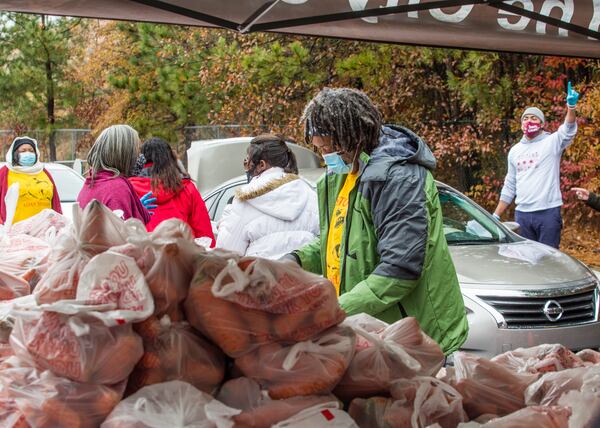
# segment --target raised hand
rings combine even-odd
[[[575,107],[579,99],[579,93],[576,91],[572,89],[572,85],[570,80],[568,83],[568,88],[567,95],[566,99],[568,107],[573,108]]]

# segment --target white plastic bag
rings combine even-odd
[[[544,344],[533,347],[527,348],[519,348],[494,357],[491,361],[502,365],[518,373],[531,373],[535,374],[539,373],[554,372],[584,366],[583,361],[575,354],[563,345],[557,344]]]
[[[224,255],[217,250],[199,256],[196,266],[196,272],[185,303],[186,316],[191,325],[213,341],[229,356],[236,358],[263,345],[274,342],[298,342],[307,340],[344,320],[346,314],[340,307],[333,287],[329,281],[303,270],[296,263],[248,258],[239,259],[234,256]]]
[[[525,401],[527,405],[535,405],[550,406],[558,404],[560,397],[569,391],[574,390],[580,390],[586,380],[595,378],[600,376],[600,366],[591,366],[587,367],[582,367],[564,370],[559,372],[553,372],[545,374],[538,380],[530,385],[525,392]]]
[[[273,425],[272,428],[302,428],[306,427],[315,428],[359,428],[355,421],[347,413],[340,409],[340,403],[334,400],[333,402],[322,404],[306,409],[286,420]]]
[[[88,204],[82,212],[78,207],[74,209],[73,225],[58,236],[49,258],[51,267],[43,276],[34,292],[39,303],[52,303],[60,300],[76,298],[80,274],[92,257],[105,251],[114,246],[124,245],[130,231],[123,221],[119,219],[106,207],[99,202],[94,200]]]
[[[393,381],[418,375],[425,376],[432,376],[438,372],[444,361],[444,354],[439,345],[423,332],[415,318],[411,317],[406,318],[389,325],[367,314],[360,314],[347,318],[343,324],[352,328],[357,333],[356,352],[347,371],[333,393],[343,400],[348,401],[357,397],[368,397],[385,394]]]
[[[52,244],[54,238],[64,229],[71,225],[71,221],[66,217],[51,209],[44,209],[39,213],[27,219],[21,221],[12,225],[10,232],[10,234],[26,234],[44,240],[49,243]]]
[[[240,414],[234,416],[233,420],[236,425],[246,428],[268,428],[297,414],[303,410],[318,405],[338,401],[334,395],[304,396],[298,396],[287,399],[274,400],[269,397],[267,391],[262,391],[258,383],[249,378],[241,377],[226,382],[220,389],[217,399],[228,407],[242,410]]]
[[[130,322],[144,321],[154,312],[154,301],[143,274],[133,259],[127,256],[109,251],[98,255],[91,259],[81,273],[77,289],[76,300],[92,305],[112,305],[112,310],[94,313],[95,316],[103,320],[106,325],[118,325]]]
[[[347,369],[355,350],[355,332],[348,327],[341,326],[332,328],[312,339],[291,345],[273,343],[265,345],[236,359],[236,365],[246,376],[257,380],[263,389],[268,390],[270,397],[274,399],[289,398],[295,396],[306,396],[330,393],[340,380]]]
[[[56,376],[49,371],[40,371],[24,366],[3,368],[0,372],[0,394],[6,399],[11,406],[13,411],[24,418],[29,426],[37,428],[95,428],[104,420],[121,399],[125,387],[124,383],[112,386],[97,385],[80,383]]]
[[[439,424],[442,428],[454,428],[460,423],[468,420],[467,416],[462,407],[462,397],[455,389],[439,380],[431,377],[414,377],[393,382],[390,390],[391,398],[377,397],[353,400],[350,406],[349,413],[360,426],[371,427],[416,428],[425,428],[435,423]]]
[[[232,416],[239,414],[240,410],[230,408],[219,402],[209,395],[182,381],[171,381],[145,387],[127,398],[117,405],[101,426],[101,428],[163,428],[167,427],[190,428],[233,428]]]
[[[41,370],[50,370],[55,374],[77,382],[112,385],[126,380],[143,353],[142,339],[132,330],[132,324],[126,324],[109,327],[97,316],[101,307],[79,306],[64,301],[28,310],[14,310],[15,324],[10,337],[11,346],[17,356],[28,364]]]

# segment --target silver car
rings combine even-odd
[[[488,357],[513,349],[545,343],[561,343],[575,350],[600,347],[599,296],[599,283],[595,274],[581,262],[557,250],[536,242],[524,239],[496,220],[486,211],[466,196],[449,186],[437,182],[444,219],[444,231],[457,272],[467,312],[470,329],[468,339],[461,349]],[[246,183],[245,175],[230,180],[205,195],[205,201],[212,221],[218,221],[238,187]],[[321,168],[300,170],[300,176],[313,185],[323,172]]]

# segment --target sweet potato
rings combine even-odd
[[[297,266],[289,263],[257,259],[219,259],[218,253],[199,258],[195,275],[185,305],[186,316],[191,324],[221,347],[225,353],[232,357],[238,357],[264,344],[281,341],[290,342],[305,341],[342,321],[346,315],[338,304],[334,289],[327,280],[304,271]]]
[[[19,312],[10,340],[11,345],[18,357],[40,369],[48,369],[56,374],[78,382],[97,384],[116,384],[127,378],[142,355],[143,351],[141,338],[135,334],[129,324],[112,327],[108,327],[99,320],[89,315],[67,315],[46,311]]]
[[[444,361],[444,354],[440,347],[420,329],[419,325],[415,318],[411,317],[406,318],[389,325],[366,314],[359,314],[346,319],[344,324],[354,329],[357,334],[356,352],[347,371],[333,393],[346,402],[358,397],[365,398],[377,395],[385,395],[391,383],[396,380],[416,376],[431,376],[438,372]]]
[[[329,393],[341,379],[349,364],[354,352],[355,334],[349,327],[335,327],[312,339],[292,345],[273,343],[264,345],[255,350],[236,359],[235,364],[246,376],[256,380],[261,386],[268,391],[271,398],[276,399],[287,398],[295,396],[305,396]]]
[[[187,323],[172,323],[166,316],[161,321],[161,331],[154,339],[144,339],[145,352],[130,377],[127,390],[128,394],[134,393],[144,386],[173,380],[182,380],[205,392],[212,393],[222,381],[224,376],[224,356],[219,349],[201,337],[194,333]]]
[[[78,428],[97,427],[120,401],[124,388],[124,383],[110,387],[101,385],[94,385],[75,382],[54,375],[48,371],[38,371],[32,368],[22,367],[5,369],[0,374],[0,382],[8,397],[13,400],[17,408],[32,427],[47,428]]]
[[[228,381],[223,385],[216,398],[224,404],[230,407],[242,410],[240,414],[232,417],[236,428],[267,428],[292,416],[307,408],[326,403],[338,401],[335,397],[331,395],[293,397],[288,399],[276,400],[271,399],[263,394],[258,384],[251,379],[243,377]]]
[[[456,377],[452,384],[463,396],[464,409],[472,419],[484,414],[491,414],[502,416],[509,414],[525,407],[525,400],[524,393],[527,387],[539,377],[535,374],[525,373],[519,374],[497,363],[462,352],[457,352],[454,359],[455,363],[455,373]]]
[[[393,382],[390,390],[391,398],[377,397],[366,399],[359,398],[352,401],[349,410],[350,416],[362,427],[408,428],[433,426],[437,424],[443,428],[455,428],[459,423],[467,421],[467,416],[462,407],[462,398],[456,390],[435,378],[418,376],[411,379],[404,379]]]
[[[20,297],[27,295],[31,293],[31,289],[29,283],[25,280],[9,273],[0,270],[0,300],[11,300],[15,298]]]

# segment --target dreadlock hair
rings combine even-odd
[[[298,170],[296,158],[293,152],[286,144],[287,139],[283,136],[278,134],[261,134],[251,140],[248,152],[248,159],[252,164],[257,165],[262,159],[271,166],[276,167],[281,167],[287,173],[297,174]]]
[[[143,143],[141,151],[147,162],[154,164],[150,167],[151,187],[154,192],[158,192],[160,187],[168,191],[177,192],[182,188],[182,174],[186,179],[188,175],[183,175],[179,167],[176,156],[168,142],[158,137],[153,137]]]
[[[364,92],[349,88],[324,88],[306,105],[302,118],[305,123],[305,142],[310,145],[313,136],[330,136],[335,149],[347,152],[356,152],[353,161],[353,171],[358,170],[358,158],[362,150],[369,154],[378,146],[380,129],[382,124],[382,118],[378,109]]]

